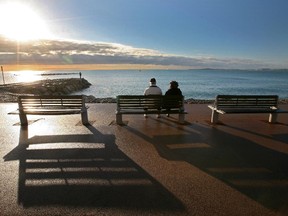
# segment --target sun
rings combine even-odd
[[[11,39],[20,40],[18,41],[32,40],[49,38],[53,37],[49,31],[48,27],[42,18],[36,13],[35,9],[27,5],[14,2],[16,3],[7,3],[0,6],[1,10],[0,15],[0,34],[5,36]]]
[[[15,79],[17,83],[20,82],[31,82],[36,81],[41,79],[41,71],[24,70],[20,71],[18,71],[14,73]]]

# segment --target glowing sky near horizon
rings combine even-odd
[[[34,17],[34,22],[26,16],[22,15],[23,24],[31,33],[42,32],[43,34],[37,37],[51,36],[52,35],[59,39],[71,42],[75,46],[69,52],[74,55],[71,61],[76,57],[75,52],[80,58],[95,55],[95,49],[85,48],[92,44],[110,44],[110,56],[117,63],[122,62],[115,57],[124,56],[123,63],[136,63],[135,53],[149,52],[149,57],[142,62],[138,56],[138,64],[149,64],[149,60],[156,56],[158,59],[157,64],[169,64],[169,60],[173,60],[171,64],[175,64],[176,60],[180,57],[179,66],[185,58],[185,65],[193,67],[230,67],[234,61],[241,69],[241,63],[246,62],[243,66],[248,68],[251,61],[251,68],[264,67],[288,68],[288,12],[288,0],[169,0],[165,1],[161,0],[87,0],[83,1],[73,0],[23,0],[18,2],[25,5],[38,15],[38,19]],[[97,47],[97,56],[107,56],[109,50],[105,47],[105,53],[99,54],[101,48]],[[8,2],[17,2],[13,0],[0,0],[0,6]],[[50,58],[56,52],[61,48],[49,52]],[[187,61],[192,57],[191,66]],[[225,59],[230,64],[225,65]],[[5,29],[1,29],[4,36]],[[77,50],[76,43],[80,45]],[[41,23],[35,23],[35,19]],[[130,59],[126,57],[128,52]],[[198,63],[202,64],[195,64],[196,58]],[[104,63],[108,62],[106,57]],[[117,43],[117,53],[115,48]]]

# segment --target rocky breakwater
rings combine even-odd
[[[1,99],[6,102],[8,101],[12,102],[17,101],[17,96],[22,95],[68,95],[86,88],[90,87],[91,84],[84,78],[81,79],[77,78],[69,78],[67,79],[49,79],[41,80],[33,82],[25,83],[16,83],[3,85],[0,87]]]

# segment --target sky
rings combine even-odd
[[[48,68],[123,69],[131,68],[136,69],[182,69],[207,68],[242,69],[279,68],[288,68],[288,0],[161,0],[19,0],[0,0],[0,64],[7,67],[17,66],[18,69],[28,69],[44,67]]]

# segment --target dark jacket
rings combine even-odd
[[[170,89],[166,91],[165,95],[182,95],[182,93],[180,89],[178,88],[170,88]]]

